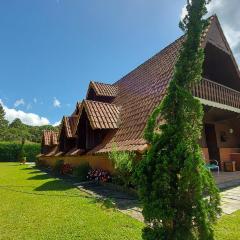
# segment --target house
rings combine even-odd
[[[87,92],[86,99],[76,104],[76,108],[71,116],[63,118],[59,135],[59,145],[39,158],[53,166],[57,159],[63,159],[74,166],[86,161],[94,168],[101,168],[112,171],[113,167],[111,162],[108,158],[108,153],[114,145],[121,151],[135,151],[139,156],[148,148],[148,144],[142,136],[149,116],[153,110],[161,101],[165,95],[168,86],[173,76],[174,67],[186,36],[182,36],[178,39],[141,65],[113,84],[108,84],[91,81]],[[203,67],[203,78],[200,84],[193,87],[192,91],[195,97],[199,99],[204,107],[204,129],[200,143],[204,153],[206,160],[215,159],[222,162],[230,160],[233,153],[240,153],[240,73],[236,62],[218,20],[217,16],[211,16],[209,25],[202,35],[202,46],[205,50],[205,61]]]
[[[40,157],[45,156],[43,157],[51,156],[52,153],[55,153],[58,149],[58,143],[59,145],[58,138],[58,132],[55,132],[51,130],[44,130],[42,135],[41,146],[41,153],[36,157]]]

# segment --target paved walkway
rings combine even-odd
[[[222,206],[223,214],[230,214],[238,210],[240,210],[240,186],[227,190],[226,190],[222,192],[221,193]]]
[[[90,183],[85,183],[75,184],[78,188],[98,198],[105,199],[110,199],[114,204],[118,210],[138,220],[143,222],[143,218],[139,202],[136,196],[127,192],[121,191],[120,189],[116,189],[110,185],[102,185],[97,183],[93,183],[89,182]],[[240,183],[239,186],[227,190],[221,191],[222,206],[223,214],[230,214],[240,209]],[[223,189],[226,189],[227,187],[231,186],[230,181],[229,181],[224,185],[219,186]],[[233,180],[232,185],[236,186],[236,182]],[[220,183],[223,184],[223,182]]]

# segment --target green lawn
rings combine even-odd
[[[119,240],[124,240],[129,239],[134,240],[141,239],[141,229],[143,224],[129,217],[111,209],[107,209],[93,199],[89,198],[71,185],[58,179],[52,178],[36,169],[26,165],[21,166],[17,163],[0,163],[0,240],[11,240],[19,239],[23,240],[48,239],[46,240],[71,239],[92,240],[96,239]],[[240,211],[229,216],[223,216],[216,227],[216,235],[218,240],[236,240],[240,239],[239,227],[240,225]]]
[[[141,223],[123,214],[113,210],[104,208],[101,204],[97,203],[92,199],[84,198],[85,195],[70,185],[58,179],[51,178],[46,174],[26,165],[21,166],[17,163],[0,163],[0,239],[8,240],[22,239],[20,240],[51,239],[57,240],[78,239],[84,240],[99,239],[114,239],[119,240],[132,239],[141,239]]]

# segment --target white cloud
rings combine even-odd
[[[14,119],[19,118],[23,123],[34,126],[40,126],[50,124],[49,120],[47,118],[39,116],[39,115],[32,113],[27,113],[20,110],[13,109],[6,107],[3,102],[0,98],[0,103],[3,107],[5,111],[6,115],[6,119],[10,122],[12,122]]]
[[[218,14],[217,15],[219,19],[225,35],[236,58],[239,64],[240,62],[240,20],[239,22],[240,16],[240,9],[239,0],[212,0],[210,4],[208,6],[209,16],[214,14]],[[183,19],[187,12],[185,4],[181,12],[181,19]]]
[[[61,102],[55,97],[54,96],[53,102],[53,106],[59,108],[61,107]]]
[[[37,102],[37,98],[33,98],[33,101],[36,105]]]
[[[187,4],[185,4],[182,9],[181,12],[180,20],[181,19],[182,21],[187,14],[187,8],[186,10]]]
[[[55,127],[60,125],[61,123],[61,121],[58,121],[53,124],[51,124]]]
[[[14,106],[15,108],[20,106],[21,105],[25,105],[24,99],[22,97],[21,99],[17,99],[14,104]]]

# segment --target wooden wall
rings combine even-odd
[[[219,149],[220,153],[220,159],[223,163],[224,162],[232,160],[230,158],[230,154],[233,153],[240,153],[240,148],[221,148]]]
[[[84,163],[88,162],[92,169],[100,168],[111,172],[115,171],[111,160],[109,159],[108,158],[107,154],[105,155],[101,155],[97,156],[93,155],[71,156],[53,157],[47,157],[43,156],[39,158],[44,164],[51,167],[55,165],[58,160],[64,160],[64,162],[69,164],[74,167],[78,166]]]

